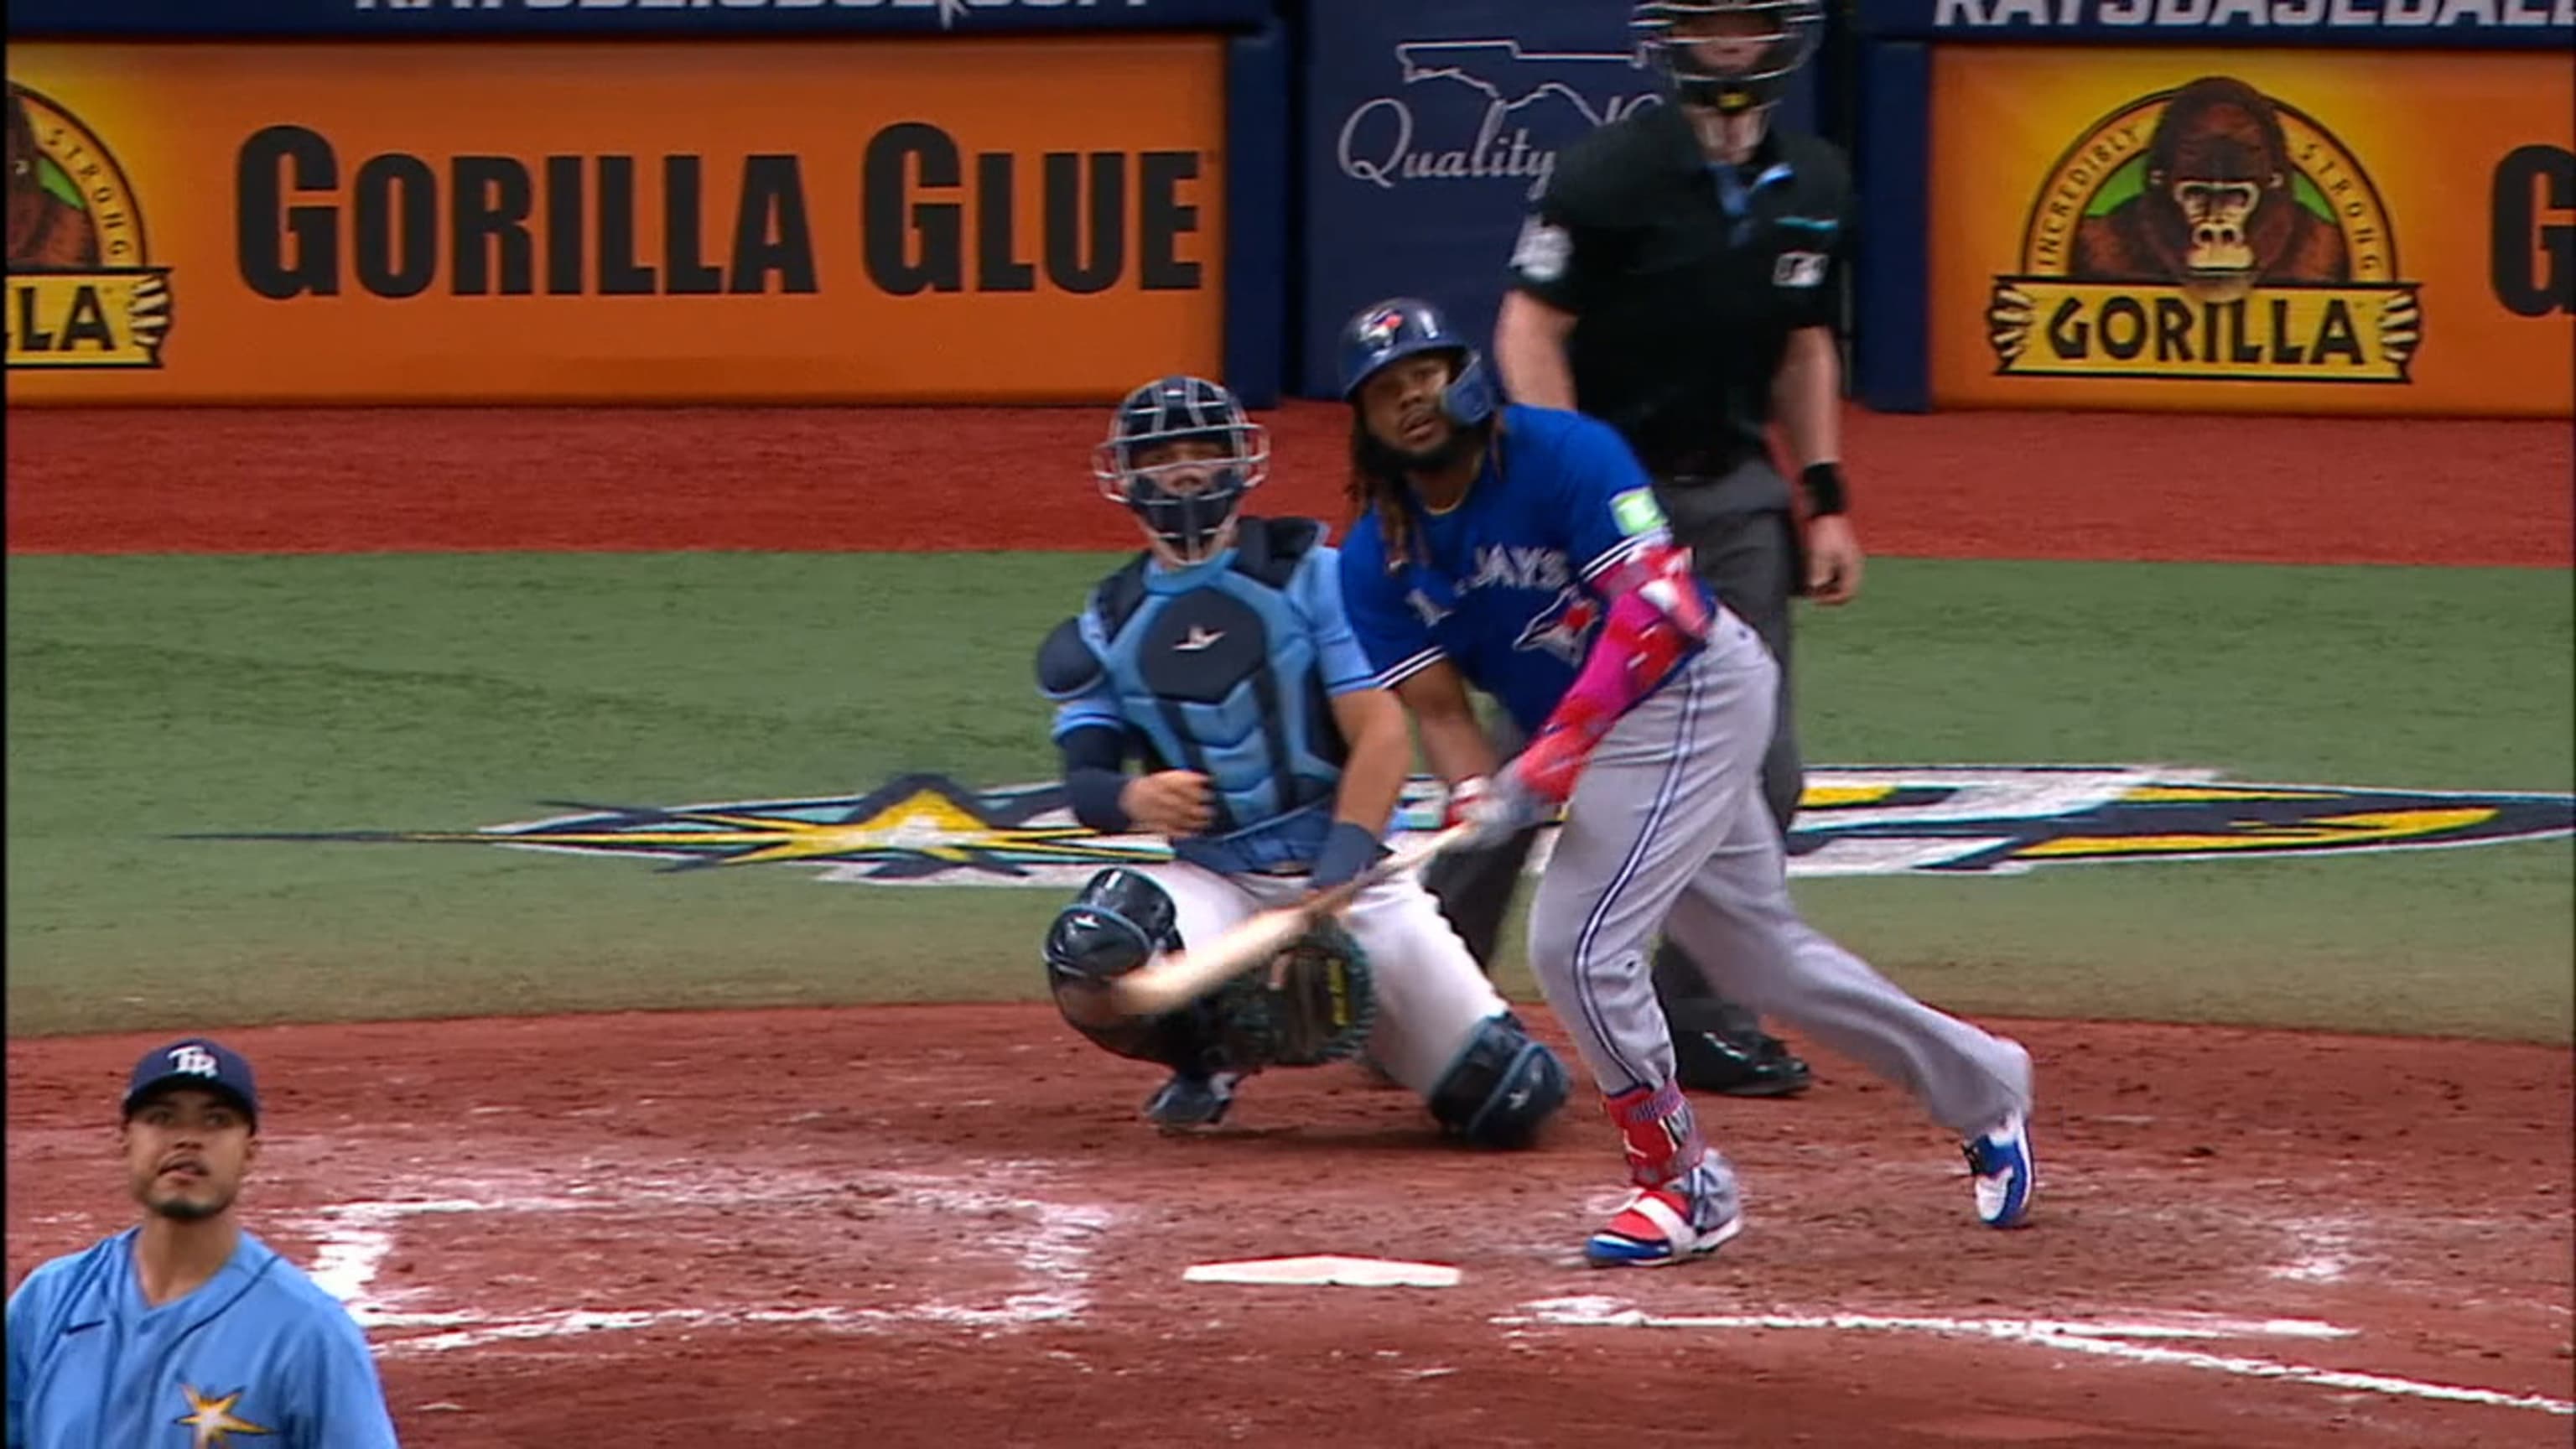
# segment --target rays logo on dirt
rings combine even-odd
[[[1342,175],[1388,191],[1424,183],[1505,179],[1522,181],[1533,198],[1543,189],[1559,147],[1659,101],[1652,76],[1632,51],[1572,52],[1530,49],[1514,38],[1403,41],[1393,47],[1399,91],[1370,98],[1351,110],[1339,130],[1336,156]]]
[[[8,368],[157,368],[171,319],[170,268],[149,266],[139,199],[107,146],[66,107],[11,80],[7,86],[6,145],[8,170],[6,356]]]
[[[1792,875],[2015,875],[2045,865],[2119,861],[2290,857],[2495,844],[2576,834],[2576,794],[2438,792],[2228,782],[2212,771],[2120,766],[1924,766],[1812,770],[1792,839]],[[1103,836],[1073,821],[1061,787],[1052,783],[973,790],[940,775],[910,775],[861,795],[664,807],[549,802],[568,814],[478,829],[215,835],[192,839],[455,844],[659,860],[671,871],[774,863],[822,868],[824,879],[873,884],[1074,886],[1105,865],[1168,861],[1169,848],[1149,836]],[[1438,828],[1438,787],[1420,776],[1407,783],[1398,824],[1402,834]],[[1551,841],[1543,839],[1530,868],[1543,865]]]
[[[2362,164],[2319,121],[2237,79],[2212,75],[2124,103],[2074,141],[2048,172],[2032,200],[2017,273],[1996,277],[1987,317],[2000,375],[2404,384],[2423,329],[2415,283],[2402,280],[2393,220]]]

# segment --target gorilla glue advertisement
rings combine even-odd
[[[1936,405],[2479,416],[2569,416],[2576,402],[2576,75],[2562,55],[2194,48],[2139,50],[1943,46],[1934,51],[1931,235],[1933,395]]]
[[[296,47],[13,43],[8,56],[7,386],[12,403],[1095,402],[1117,397],[1138,377],[1185,369],[1215,376],[1223,366],[1225,74],[1222,37],[1138,35],[866,42],[335,44]]]

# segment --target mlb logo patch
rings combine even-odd
[[[1571,259],[1572,244],[1570,235],[1563,229],[1532,217],[1526,221],[1516,241],[1510,265],[1529,281],[1544,284],[1554,282],[1563,276]]]
[[[1826,254],[1801,251],[1781,253],[1775,265],[1774,280],[1776,287],[1811,288],[1820,285],[1826,273],[1828,258]]]

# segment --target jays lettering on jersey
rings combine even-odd
[[[396,1442],[367,1340],[339,1302],[251,1234],[243,1233],[228,1262],[200,1288],[158,1307],[146,1307],[133,1267],[135,1228],[84,1251],[48,1262],[29,1275],[7,1303],[7,1443],[14,1449],[343,1449],[392,1449]]]
[[[1329,828],[1346,748],[1331,712],[1330,697],[1369,687],[1374,671],[1345,618],[1333,550],[1311,521],[1245,519],[1239,525],[1239,544],[1200,564],[1174,569],[1140,556],[1096,589],[1089,607],[1050,638],[1039,659],[1042,689],[1058,705],[1051,735],[1058,743],[1085,729],[1111,729],[1133,745],[1152,769],[1188,769],[1210,777],[1218,821],[1205,837],[1174,843],[1177,857],[1222,873],[1296,868],[1311,863]]]
[[[1603,611],[1598,577],[1669,534],[1648,478],[1620,436],[1606,425],[1576,413],[1511,405],[1482,471],[1458,505],[1441,515],[1414,510],[1415,556],[1389,572],[1383,531],[1375,510],[1361,520],[1342,549],[1341,587],[1352,627],[1387,688],[1446,658],[1473,684],[1497,697],[1524,731],[1536,731],[1578,675]]]

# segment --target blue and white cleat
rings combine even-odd
[[[1744,1227],[1743,1211],[1733,1180],[1720,1166],[1704,1165],[1685,1178],[1658,1187],[1635,1189],[1605,1226],[1591,1235],[1584,1250],[1587,1261],[1594,1267],[1658,1267],[1704,1257],[1737,1236]]]
[[[2026,1218],[2035,1190],[2034,1164],[2024,1117],[2016,1112],[1985,1133],[1964,1143],[1963,1151],[1972,1172],[1978,1216],[1988,1226],[2001,1229],[2019,1226]]]

